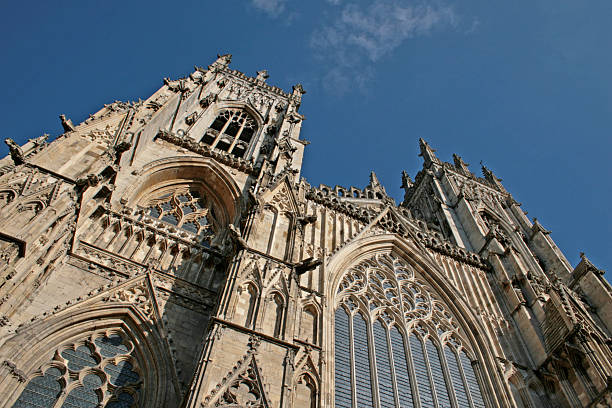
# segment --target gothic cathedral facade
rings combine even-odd
[[[189,77],[169,81],[145,101],[109,104],[77,126],[61,115],[64,133],[51,143],[43,136],[21,146],[7,138],[10,154],[0,161],[0,408],[191,408],[222,407],[370,408],[612,407],[612,289],[601,271],[584,256],[574,269],[539,222],[530,220],[493,172],[483,166],[483,177],[475,176],[458,155],[451,164],[440,160],[425,140],[419,140],[423,166],[413,180],[403,172],[404,201],[397,206],[373,173],[366,188],[311,186],[300,174],[306,141],[300,138],[302,86],[296,84],[290,94],[268,83],[266,70],[251,77],[229,67],[231,55],[221,55],[207,68],[197,67]]]

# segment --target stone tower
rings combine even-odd
[[[164,85],[146,101],[110,103],[78,125],[61,115],[65,133],[49,144],[44,136],[20,146],[7,138],[11,154],[0,161],[0,407],[162,408],[241,407],[374,407],[458,408],[509,407],[603,407],[612,405],[612,289],[599,270],[586,257],[573,269],[541,224],[529,220],[500,180],[484,166],[482,178],[474,175],[458,155],[452,164],[441,161],[427,142],[420,140],[423,168],[413,179],[402,173],[403,202],[397,206],[373,172],[365,189],[310,185],[299,175],[306,141],[300,138],[302,86],[296,84],[290,94],[268,83],[266,70],[252,78],[229,67],[231,55],[225,55],[179,80],[164,79]]]

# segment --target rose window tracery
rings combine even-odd
[[[341,280],[336,295],[334,351],[335,363],[335,404],[336,408],[363,407],[406,407],[437,408],[455,407],[462,408],[485,408],[475,369],[461,340],[459,327],[445,307],[415,275],[414,270],[400,259],[389,254],[379,254],[349,269]]]
[[[145,203],[145,214],[152,218],[157,219],[187,231],[196,235],[199,241],[205,243],[209,243],[214,236],[216,228],[215,221],[215,213],[212,204],[203,192],[196,189],[191,189],[184,187],[169,189],[162,192],[158,197],[150,199]]]
[[[207,130],[201,140],[204,143],[209,145],[213,148],[228,152],[238,157],[244,157],[250,143],[257,129],[257,123],[253,117],[245,111],[238,109],[224,109],[219,114]]]
[[[107,408],[130,408],[138,406],[141,386],[141,376],[137,361],[133,358],[134,344],[116,332],[102,332],[83,339],[76,343],[65,345],[58,350],[52,360],[41,368],[41,373],[30,379],[12,408],[97,408],[103,406]]]

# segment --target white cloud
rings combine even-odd
[[[374,75],[374,64],[383,57],[390,54],[397,48],[410,39],[429,34],[435,29],[456,28],[458,19],[451,7],[438,0],[370,0],[367,5],[349,4],[345,3],[335,10],[330,20],[325,21],[311,34],[310,43],[315,55],[322,61],[322,66],[326,73],[321,76],[324,88],[341,94],[355,88],[363,90],[367,88],[367,84]],[[330,3],[338,5],[341,0],[326,0]]]
[[[272,17],[276,17],[280,15],[284,11],[285,7],[286,0],[252,0],[252,5],[257,8],[263,11]]]
[[[349,4],[343,7],[340,13],[331,25],[315,31],[311,39],[311,44],[314,48],[324,51],[344,54],[348,52],[364,53],[370,61],[375,62],[383,56],[390,53],[408,39],[428,34],[435,28],[450,26],[455,26],[456,18],[454,11],[450,6],[440,6],[404,0],[374,0],[370,5],[363,7],[353,4]]]

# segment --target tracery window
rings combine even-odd
[[[201,141],[217,149],[228,152],[238,157],[243,157],[257,129],[257,123],[253,117],[243,110],[237,109],[223,109],[207,130],[204,135]]]
[[[338,288],[334,323],[335,391],[335,408],[364,407],[485,408],[475,369],[459,334],[459,327],[442,303],[438,301],[416,277],[411,267],[392,255],[380,254],[348,270]]]
[[[140,397],[141,377],[137,362],[133,357],[134,345],[117,332],[101,332],[75,343],[66,345],[60,348],[51,362],[47,363],[41,373],[30,380],[13,406],[15,408],[97,408],[103,406],[107,408],[130,408],[138,406],[138,401]]]
[[[144,214],[187,231],[196,235],[199,241],[205,244],[209,244],[214,235],[217,228],[215,218],[215,213],[211,201],[203,191],[185,186],[169,188],[162,190],[157,197],[149,199],[144,205],[146,209]]]

